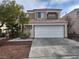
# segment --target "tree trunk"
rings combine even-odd
[[[22,23],[22,34],[24,31],[24,25]]]

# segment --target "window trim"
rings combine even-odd
[[[45,16],[44,12],[36,12],[36,18],[39,19],[44,19],[45,17]],[[40,18],[38,14],[38,13],[40,13]]]
[[[48,12],[47,15],[47,19],[54,19],[58,19],[58,13],[56,12]],[[50,14],[54,14],[55,16],[56,17],[51,17],[51,18],[48,16]]]

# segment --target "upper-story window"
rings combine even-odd
[[[44,18],[44,13],[42,12],[37,12],[37,18]]]
[[[48,12],[47,17],[47,19],[58,19],[58,14],[55,12]]]

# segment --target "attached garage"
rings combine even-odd
[[[63,25],[35,25],[34,28],[34,34],[35,38],[64,38],[65,36],[65,26]]]

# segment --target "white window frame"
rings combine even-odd
[[[45,18],[45,16],[44,12],[37,12],[36,15],[37,17],[36,18],[41,19]],[[40,18],[38,17],[38,13],[41,13],[41,17]]]

